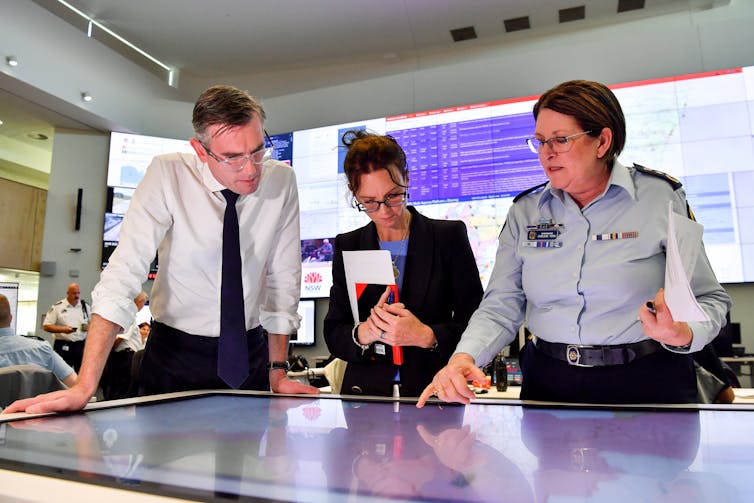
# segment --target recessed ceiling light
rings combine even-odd
[[[7,64],[12,67],[15,67],[19,64],[17,59],[13,56],[7,56],[6,59]]]
[[[4,123],[1,119],[0,122],[0,126],[4,124]]]
[[[531,27],[530,20],[528,16],[521,17],[502,20],[506,33],[530,29]]]
[[[645,8],[645,0],[619,0],[617,10],[618,14],[619,13],[635,10],[637,10]]]
[[[477,38],[477,35],[474,26],[469,26],[450,30],[450,34],[454,42],[458,42],[468,40],[472,40]]]
[[[90,94],[86,92],[82,92],[81,95],[82,100],[86,102],[90,102],[94,99],[93,98]]]
[[[26,134],[26,136],[32,139],[37,140],[43,141],[48,139],[49,137],[46,135],[42,133],[36,132],[31,132]]]
[[[563,23],[585,19],[585,6],[580,6],[562,9],[559,10],[559,22]]]

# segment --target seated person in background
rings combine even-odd
[[[331,354],[347,362],[341,393],[391,396],[394,382],[400,381],[402,396],[418,396],[437,370],[447,363],[471,315],[479,304],[483,290],[464,222],[429,219],[407,204],[409,179],[404,151],[393,138],[359,131],[344,133],[344,144],[348,147],[344,167],[355,208],[365,213],[373,221],[366,226],[335,237],[333,265],[333,284],[330,294],[329,310],[324,321],[324,336]],[[373,308],[364,321],[354,320],[347,290],[343,259],[344,250],[390,250],[400,302],[389,304],[384,287],[361,294]],[[403,365],[393,364],[391,346],[403,346]]]
[[[132,390],[131,375],[132,359],[135,352],[144,348],[140,325],[135,320],[129,329],[117,335],[114,344],[107,361],[100,384],[105,400],[119,399],[128,397],[130,388]],[[145,306],[148,296],[143,290],[133,299],[138,313]]]
[[[618,100],[609,88],[600,83],[579,80],[565,82],[544,93],[533,107],[536,130],[527,143],[537,154],[549,181],[520,194],[514,200],[501,233],[493,272],[481,305],[473,315],[448,365],[437,374],[420,398],[419,407],[432,393],[445,401],[467,403],[474,397],[465,382],[485,377],[479,369],[514,339],[528,311],[528,326],[535,337],[524,348],[519,361],[523,375],[521,400],[602,403],[693,403],[697,401],[696,377],[691,353],[701,350],[716,336],[731,305],[730,298],[717,280],[700,241],[690,244],[701,249],[689,277],[690,287],[710,322],[676,322],[664,299],[664,282],[669,204],[675,214],[691,217],[682,184],[670,176],[635,165],[628,168],[617,161],[626,139],[625,119]],[[647,301],[653,301],[656,312],[649,311]]]
[[[129,350],[135,352],[144,349],[145,341],[149,333],[150,323],[146,322],[138,322],[135,320],[128,330],[116,336],[116,340],[113,347],[113,351],[120,352]],[[148,295],[143,291],[133,299],[137,309],[137,315],[145,307]]]
[[[151,324],[147,322],[143,322],[138,325],[141,343],[140,347],[136,351],[144,349],[148,337],[151,329]]]
[[[330,242],[328,238],[323,239],[323,243],[320,247],[318,251],[321,260],[326,261],[332,261],[333,257],[333,246]]]
[[[73,368],[66,363],[61,356],[57,354],[47,342],[28,338],[14,334],[11,326],[12,316],[8,299],[0,293],[0,367],[34,364],[53,372],[57,378],[69,387],[76,383],[77,375]]]

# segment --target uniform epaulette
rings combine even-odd
[[[517,202],[519,199],[527,195],[545,187],[546,186],[548,182],[543,183],[527,189],[520,193],[515,196],[513,200],[513,203]]]
[[[682,187],[682,183],[677,179],[666,173],[659,171],[647,168],[638,164],[634,163],[634,168],[638,171],[642,173],[660,178],[668,182],[672,186],[673,190],[677,190]],[[687,215],[691,220],[696,221],[695,216],[687,200],[686,205],[686,209]]]
[[[673,188],[673,190],[677,190],[682,187],[682,183],[677,179],[666,173],[659,171],[647,168],[641,165],[634,163],[634,168],[638,171],[642,173],[660,178],[668,182]]]
[[[57,305],[62,304],[63,300],[60,300],[56,302],[52,305]]]

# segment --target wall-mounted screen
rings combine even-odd
[[[531,112],[536,96],[531,96],[352,122],[271,136],[275,149],[274,157],[291,165],[297,176],[300,196],[302,277],[301,298],[327,297],[332,283],[331,271],[333,238],[339,233],[350,231],[369,222],[368,216],[353,209],[342,167],[345,152],[340,138],[349,129],[365,129],[392,135],[406,151],[410,176],[409,199],[425,216],[465,221],[484,286],[488,281],[494,262],[498,236],[515,194],[546,180],[536,155],[530,152],[523,140],[534,133],[534,122]],[[754,67],[741,68],[611,86],[623,107],[627,123],[627,143],[619,161],[628,165],[635,163],[669,173],[682,181],[698,221],[704,225],[704,240],[708,256],[719,280],[724,283],[754,282],[754,229],[746,224],[754,219],[754,124]],[[112,197],[112,215],[123,215],[133,187],[153,155],[190,146],[185,142],[171,144],[114,134],[108,184],[118,191]],[[117,216],[106,218],[106,230],[117,228]]]
[[[496,258],[497,238],[515,194],[546,180],[536,155],[530,152],[523,140],[533,134],[535,125],[531,112],[536,96],[460,106],[293,132],[292,165],[298,177],[303,241],[308,243],[326,239],[368,223],[368,217],[352,208],[342,170],[343,150],[339,139],[349,129],[365,129],[392,135],[406,151],[410,177],[410,201],[429,217],[464,220],[485,287]],[[635,163],[669,173],[682,181],[698,221],[704,225],[705,249],[719,280],[724,283],[754,282],[754,229],[745,223],[754,220],[754,100],[754,66],[611,86],[623,107],[627,123],[627,144],[619,160],[627,166]],[[321,260],[304,263],[303,296],[326,296],[332,281],[329,270]]]
[[[117,247],[122,220],[128,208],[135,188],[143,177],[153,157],[164,153],[177,152],[194,152],[187,140],[182,140],[113,132],[111,138],[108,165],[106,212],[104,218],[102,262],[103,269],[107,264],[110,256]],[[148,277],[153,280],[157,272],[157,257],[151,265]]]
[[[292,335],[290,338],[290,343],[294,345],[312,346],[315,345],[315,324],[316,318],[315,303],[315,299],[301,299],[299,303],[298,313],[301,317],[301,322],[300,327],[296,334]]]

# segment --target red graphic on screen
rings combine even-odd
[[[304,277],[304,282],[308,284],[319,283],[323,281],[321,274],[315,271],[307,273]]]

